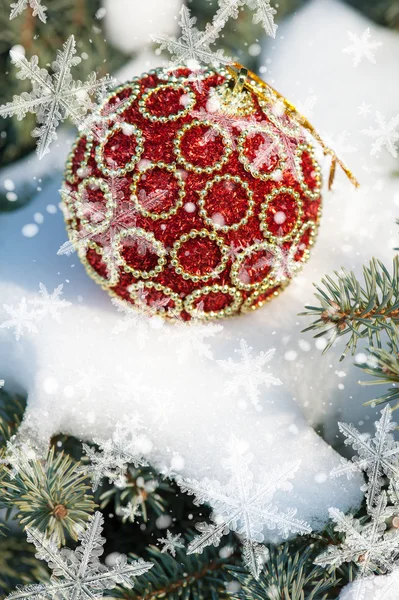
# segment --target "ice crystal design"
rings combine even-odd
[[[264,539],[263,529],[278,530],[283,537],[288,537],[289,533],[308,534],[311,530],[308,524],[296,518],[296,508],[290,508],[283,512],[272,499],[277,490],[291,491],[292,486],[289,480],[293,478],[300,464],[298,461],[283,465],[277,469],[268,471],[261,482],[255,484],[250,468],[253,456],[248,450],[247,444],[232,436],[228,445],[228,456],[222,464],[229,475],[228,481],[220,482],[206,478],[201,481],[193,479],[181,479],[177,481],[182,491],[195,497],[194,504],[201,505],[205,503],[210,504],[213,510],[211,517],[213,523],[201,523],[197,525],[200,535],[193,539],[188,546],[188,554],[201,553],[205,547],[211,545],[218,546],[223,535],[230,530],[235,532],[242,538],[244,563],[254,577],[258,577],[261,568],[267,557],[267,549],[262,543]]]
[[[35,297],[30,300],[30,304],[35,307],[40,319],[48,316],[57,322],[61,322],[61,312],[59,312],[72,304],[61,297],[63,288],[63,284],[61,284],[55,288],[51,294],[48,291],[46,287],[43,283],[39,283],[39,297]]]
[[[79,535],[80,544],[74,552],[68,548],[58,549],[55,537],[47,537],[37,529],[27,528],[27,540],[36,547],[36,557],[47,562],[52,574],[48,583],[39,584],[20,587],[8,596],[6,600],[21,600],[27,598],[39,600],[61,598],[65,600],[97,600],[103,597],[104,592],[115,588],[118,584],[130,590],[134,587],[134,578],[149,570],[154,565],[141,559],[129,563],[124,555],[119,555],[113,567],[109,568],[99,562],[99,557],[103,552],[105,540],[102,536],[104,519],[101,513],[97,511],[89,520],[87,527]]]
[[[18,342],[25,332],[34,334],[38,333],[38,323],[48,316],[60,323],[61,317],[60,311],[71,305],[71,303],[61,298],[63,287],[62,283],[50,294],[45,285],[39,283],[39,296],[27,300],[24,296],[16,306],[12,305],[3,304],[3,307],[10,318],[0,323],[0,328],[10,329],[14,330],[15,337]]]
[[[335,530],[346,535],[341,545],[329,546],[326,551],[317,558],[317,564],[324,566],[331,565],[336,566],[353,561],[358,567],[358,579],[351,587],[351,599],[362,600],[373,582],[372,573],[389,573],[398,568],[399,546],[399,530],[392,519],[399,513],[399,443],[395,441],[393,434],[397,424],[392,421],[392,411],[389,405],[381,411],[381,419],[375,423],[376,433],[374,437],[363,435],[352,425],[339,423],[340,431],[346,436],[345,444],[353,447],[357,453],[350,463],[344,462],[332,472],[333,477],[345,474],[350,478],[355,471],[365,472],[367,479],[365,489],[367,501],[366,505],[368,517],[359,519],[344,514],[336,508],[330,508],[330,516],[336,524]],[[383,488],[388,481],[388,490]]]
[[[0,390],[3,386],[4,388],[5,382],[5,380],[4,379],[0,379]]]
[[[268,35],[274,38],[276,34],[277,26],[274,22],[274,16],[277,12],[270,4],[270,0],[242,0],[241,4],[247,4],[249,8],[255,12],[253,19],[254,24],[261,23],[267,35]]]
[[[111,177],[98,179],[80,193],[76,192],[71,192],[67,189],[60,190],[67,210],[70,203],[78,207],[78,215],[81,220],[81,228],[70,232],[70,239],[61,245],[58,251],[59,255],[69,255],[76,250],[81,253],[85,253],[91,241],[95,242],[101,245],[103,256],[107,269],[107,275],[111,280],[117,273],[120,265],[116,249],[118,245],[118,235],[124,230],[129,230],[129,235],[124,241],[124,245],[134,246],[138,254],[143,256],[154,249],[150,241],[141,236],[132,234],[133,229],[137,224],[137,220],[140,214],[130,196],[125,193],[129,184],[127,178]],[[152,210],[161,205],[168,190],[158,189],[148,195],[143,188],[138,191],[139,204],[147,210]],[[111,203],[97,202],[90,200],[89,190],[99,189],[104,185]]]
[[[358,115],[365,117],[371,112],[371,106],[367,104],[363,101],[357,108],[358,108]]]
[[[317,558],[316,563],[322,566],[332,565],[337,567],[344,563],[353,561],[359,566],[358,576],[363,579],[379,569],[388,572],[392,570],[399,550],[399,530],[395,529],[387,531],[386,520],[391,517],[393,512],[392,508],[387,506],[387,498],[386,493],[382,492],[373,507],[367,508],[371,519],[366,525],[351,515],[346,515],[336,508],[329,509],[331,519],[336,523],[336,531],[346,534],[344,542],[338,546],[329,546],[326,552]]]
[[[137,503],[132,504],[130,501],[126,506],[121,506],[117,508],[117,512],[122,518],[123,523],[127,522],[134,523],[137,517],[141,516],[141,511],[140,513],[139,507]]]
[[[47,20],[46,10],[47,12],[47,7],[41,3],[41,0],[17,0],[16,2],[11,4],[10,20],[14,19],[19,15],[27,8],[28,4],[32,10],[32,14],[34,17],[38,16],[40,20],[45,24]]]
[[[75,56],[76,52],[76,43],[72,34],[64,44],[62,50],[58,51],[56,59],[52,64],[53,75],[38,65],[38,56],[33,56],[29,61],[21,54],[15,51],[10,51],[12,63],[20,70],[16,76],[20,79],[29,79],[32,83],[32,91],[23,93],[19,96],[14,96],[12,101],[0,107],[0,116],[5,117],[16,116],[20,121],[29,113],[36,114],[38,126],[33,130],[32,136],[38,138],[37,153],[40,159],[48,152],[52,142],[57,139],[57,128],[66,118],[70,118],[75,125],[79,126],[85,114],[95,106],[91,99],[92,95],[100,96],[112,84],[112,79],[108,77],[97,80],[94,72],[90,74],[85,82],[73,79],[70,69],[80,63],[81,59]]]
[[[151,442],[142,432],[142,426],[138,418],[125,419],[117,424],[111,438],[107,440],[93,440],[99,447],[98,451],[86,444],[83,444],[83,449],[89,460],[89,464],[79,467],[81,471],[87,474],[92,480],[93,492],[99,487],[103,478],[108,478],[109,482],[120,488],[126,487],[127,483],[126,475],[129,464],[133,464],[136,468],[149,465],[143,457],[143,452],[148,451],[151,447]]]
[[[160,50],[166,49],[171,54],[171,65],[174,66],[185,64],[194,70],[198,70],[202,64],[210,64],[217,67],[221,64],[226,64],[231,61],[224,54],[223,50],[212,50],[210,45],[215,42],[224,23],[218,24],[219,26],[212,24],[208,24],[204,32],[199,31],[195,24],[197,20],[196,17],[191,17],[190,11],[186,6],[182,6],[180,13],[180,19],[179,24],[182,31],[181,37],[177,39],[175,36],[155,35],[152,36],[153,41],[160,44]]]
[[[232,394],[236,395],[242,392],[251,402],[258,411],[262,410],[260,402],[260,390],[261,386],[269,387],[272,385],[282,385],[282,381],[271,374],[265,371],[265,365],[271,361],[275,353],[275,349],[270,349],[266,352],[261,352],[256,357],[252,357],[252,349],[248,344],[245,339],[241,339],[239,346],[235,351],[240,357],[240,362],[234,361],[231,357],[226,360],[219,360],[217,361],[221,368],[231,376],[225,387],[225,394],[229,395]]]
[[[135,338],[140,348],[144,348],[145,344],[149,337],[150,333],[150,329],[160,329],[164,327],[164,322],[162,318],[156,315],[157,305],[143,305],[141,310],[139,311],[131,305],[121,299],[116,298],[112,298],[111,301],[119,313],[124,314],[117,321],[112,330],[112,335],[124,334],[131,329],[135,329]]]
[[[182,534],[173,535],[168,529],[166,533],[166,538],[158,538],[158,542],[163,546],[162,553],[169,552],[174,558],[176,555],[176,550],[184,548],[184,544],[180,540]]]
[[[399,487],[399,443],[395,441],[392,433],[397,427],[396,423],[392,421],[392,410],[388,404],[381,412],[381,419],[375,423],[376,433],[374,438],[361,434],[352,424],[339,423],[339,428],[342,434],[346,437],[345,444],[352,447],[357,453],[350,462],[343,459],[341,465],[332,471],[331,475],[335,477],[345,474],[349,478],[355,473],[359,471],[365,472],[367,476],[367,484],[366,488],[368,504],[373,506],[380,494],[384,481],[384,476],[389,478],[392,487],[395,483]]]
[[[388,152],[396,159],[398,156],[398,150],[396,145],[399,140],[399,114],[392,118],[388,121],[380,112],[376,112],[375,117],[376,125],[375,127],[362,130],[362,133],[374,138],[370,153],[372,155],[379,155],[380,151],[385,147]]]
[[[366,28],[360,36],[352,32],[348,31],[348,36],[351,44],[343,49],[342,52],[353,56],[353,66],[356,67],[360,64],[363,58],[367,59],[371,64],[376,64],[376,60],[374,51],[382,46],[382,42],[373,41],[371,38],[370,28]]]
[[[206,108],[202,107],[199,109],[193,110],[189,113],[198,120],[210,122],[222,128],[229,138],[232,148],[236,148],[237,144],[237,132],[247,129],[252,124],[255,122],[254,118],[240,117],[230,111],[229,113],[215,96],[211,96],[206,105]],[[204,135],[204,142],[208,143],[215,140],[220,134],[216,128],[209,128]]]
[[[222,325],[214,323],[205,323],[195,318],[188,322],[183,322],[180,317],[176,316],[177,323],[172,327],[166,329],[162,339],[171,344],[176,350],[178,363],[183,364],[194,357],[199,356],[212,360],[213,358],[213,352],[210,346],[205,340],[209,338],[213,337],[223,329]]]

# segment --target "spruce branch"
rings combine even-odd
[[[324,353],[332,346],[337,338],[349,336],[345,349],[341,357],[341,361],[350,350],[353,355],[360,339],[367,339],[370,347],[381,349],[382,345],[383,333],[387,336],[390,343],[397,345],[399,341],[398,329],[399,319],[399,256],[393,259],[393,270],[391,275],[380,260],[373,258],[368,265],[363,268],[364,283],[360,283],[353,272],[349,272],[343,268],[339,271],[334,271],[335,279],[327,275],[322,280],[322,287],[315,284],[317,292],[315,296],[319,302],[319,306],[306,305],[307,312],[301,313],[301,316],[309,316],[315,318],[312,324],[302,331],[316,331],[315,337],[327,336],[327,344]]]
[[[177,549],[175,557],[163,552],[155,546],[149,546],[146,553],[148,558],[154,564],[153,568],[142,576],[136,583],[134,590],[124,590],[120,587],[113,591],[113,597],[128,600],[159,600],[167,598],[169,600],[179,600],[183,598],[187,600],[220,600],[228,597],[226,589],[231,578],[226,569],[227,564],[233,565],[238,559],[228,551],[226,557],[221,557],[218,549],[209,548],[200,556],[196,555],[188,556],[183,549]],[[131,554],[131,558],[136,559],[136,555]],[[188,537],[184,540],[188,543]]]
[[[292,543],[288,542],[276,548],[269,547],[270,559],[265,565],[258,580],[254,579],[244,568],[235,566],[228,567],[228,571],[240,585],[240,590],[230,596],[236,600],[315,600],[325,600],[337,597],[337,588],[340,583],[340,579],[334,569],[326,569],[316,565],[313,562],[319,547],[315,544],[302,545],[296,548]]]
[[[355,365],[360,368],[367,374],[376,379],[369,381],[360,381],[360,385],[392,385],[388,389],[386,393],[365,403],[368,405],[377,405],[388,402],[397,402],[391,407],[393,411],[399,408],[399,351],[398,347],[390,345],[389,351],[385,349],[372,347],[368,349],[369,355],[366,362],[361,364]]]
[[[95,504],[91,496],[88,492],[89,488],[87,478],[76,470],[77,462],[62,452],[56,454],[53,447],[44,460],[27,458],[22,456],[22,451],[15,461],[15,453],[11,460],[10,455],[6,454],[0,469],[0,508],[6,508],[8,518],[12,512],[13,518],[25,527],[33,527],[57,538],[59,544],[64,544],[66,535],[76,539],[81,528],[95,508]]]

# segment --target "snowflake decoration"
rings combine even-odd
[[[274,16],[277,12],[270,4],[270,0],[242,0],[241,4],[247,4],[250,9],[255,11],[253,19],[254,24],[261,23],[267,35],[275,38],[277,26],[274,22]]]
[[[63,284],[61,284],[55,288],[51,294],[48,291],[46,287],[43,283],[39,283],[39,294],[41,295],[30,300],[30,304],[35,307],[40,318],[48,316],[59,323],[61,320],[61,316],[60,311],[72,304],[61,297],[63,288]]]
[[[238,363],[229,357],[227,361],[223,360],[217,361],[221,368],[231,376],[225,388],[225,395],[238,394],[242,390],[247,396],[254,406],[258,411],[262,410],[259,400],[261,386],[282,385],[281,380],[264,371],[264,366],[271,361],[275,353],[275,349],[271,349],[266,352],[262,352],[257,356],[253,358],[251,353],[252,349],[247,343],[245,339],[240,339],[240,347],[234,351],[240,355],[241,359]]]
[[[137,224],[137,219],[140,215],[130,195],[126,197],[125,191],[129,184],[128,179],[112,176],[98,180],[94,180],[81,192],[71,192],[67,189],[60,189],[66,208],[72,202],[78,209],[78,215],[81,221],[81,229],[74,231],[70,230],[70,240],[62,244],[58,251],[59,255],[69,255],[76,250],[84,256],[91,241],[101,244],[103,255],[103,259],[107,268],[107,275],[111,281],[116,276],[120,265],[117,251],[119,234],[124,230],[129,230],[129,236],[125,240],[125,245],[136,246],[137,253],[143,256],[154,249],[152,244],[143,237],[132,233]],[[140,205],[148,211],[160,206],[168,191],[162,189],[158,189],[148,194],[142,188],[138,193]],[[89,189],[93,191],[99,189],[106,190],[105,195],[107,202],[97,202],[90,200]]]
[[[392,508],[387,506],[387,497],[384,491],[379,497],[375,505],[368,508],[368,512],[371,517],[371,521],[365,525],[351,515],[346,515],[336,508],[331,508],[329,512],[331,518],[336,524],[335,530],[345,534],[345,541],[339,546],[329,546],[326,552],[319,556],[315,562],[324,567],[331,565],[337,567],[344,563],[354,561],[359,567],[358,577],[365,578],[381,568],[385,573],[391,571],[399,550],[399,531],[395,529],[387,532],[386,520],[392,516]]]
[[[133,328],[135,331],[135,338],[140,348],[144,347],[146,342],[149,337],[149,329],[159,329],[165,326],[162,318],[156,315],[156,306],[152,305],[146,305],[142,310],[138,311],[131,305],[121,299],[113,298],[110,300],[119,313],[123,313],[123,317],[118,320],[112,330],[112,335],[124,334],[128,330]]]
[[[4,379],[0,379],[0,389],[4,387],[5,383],[5,380]]]
[[[64,44],[62,50],[58,51],[56,60],[52,64],[53,76],[45,69],[38,67],[38,56],[33,56],[29,62],[21,53],[10,51],[11,61],[19,69],[18,78],[32,80],[32,91],[14,97],[12,101],[0,107],[0,116],[5,117],[16,116],[20,121],[29,113],[35,114],[39,126],[33,130],[32,136],[38,138],[37,153],[40,159],[48,152],[52,142],[57,139],[57,126],[68,117],[78,127],[84,116],[94,105],[90,97],[93,93],[99,96],[111,85],[113,80],[108,77],[97,80],[95,73],[91,73],[85,82],[74,81],[71,74],[71,68],[81,62],[80,57],[75,57],[76,51],[76,43],[72,34]]]
[[[3,304],[3,307],[10,318],[0,323],[0,328],[13,329],[17,342],[24,335],[25,331],[34,334],[38,333],[38,323],[46,317],[50,317],[60,323],[60,310],[69,307],[71,303],[61,298],[63,288],[63,284],[60,285],[50,294],[47,289],[41,282],[39,285],[39,296],[28,300],[28,302],[24,296],[17,306]]]
[[[363,133],[375,139],[372,145],[370,153],[372,155],[378,155],[384,146],[390,154],[396,159],[398,156],[398,152],[396,144],[399,140],[399,114],[391,118],[388,123],[386,119],[381,113],[376,112],[375,118],[376,122],[376,127],[362,130]]]
[[[348,54],[353,55],[353,66],[356,67],[360,64],[363,58],[367,59],[371,64],[376,64],[376,61],[374,51],[378,48],[382,46],[382,42],[371,41],[371,35],[370,28],[366,28],[360,37],[359,35],[348,31],[348,35],[351,45],[343,49],[342,52]]]
[[[137,503],[132,504],[130,501],[126,506],[121,506],[117,508],[117,512],[122,518],[124,524],[127,520],[131,523],[135,522],[136,518],[141,516],[141,511],[140,513],[139,507]]]
[[[179,24],[182,31],[182,36],[178,39],[174,36],[153,35],[152,40],[160,45],[161,50],[165,49],[171,54],[171,66],[176,66],[185,64],[194,70],[198,70],[202,64],[210,64],[217,67],[221,64],[226,64],[231,62],[224,54],[223,50],[213,51],[210,47],[217,39],[221,27],[214,26],[213,24],[208,24],[204,32],[199,31],[195,26],[197,20],[196,17],[191,17],[189,9],[183,5],[180,11],[180,19]]]
[[[258,577],[267,556],[267,548],[261,544],[264,540],[263,529],[278,530],[285,539],[291,532],[302,534],[310,533],[311,529],[304,521],[296,519],[296,509],[290,508],[283,512],[272,500],[277,489],[291,491],[292,487],[288,480],[293,478],[301,462],[299,461],[284,465],[273,471],[269,471],[262,482],[255,484],[249,466],[253,459],[253,455],[247,451],[247,444],[232,436],[228,445],[229,454],[223,465],[230,475],[229,481],[223,483],[206,478],[201,481],[190,479],[179,479],[178,483],[182,490],[195,497],[195,505],[209,503],[213,510],[211,517],[213,524],[200,523],[196,526],[200,533],[188,546],[188,554],[201,553],[205,547],[211,545],[218,546],[223,535],[232,530],[243,538],[243,551],[244,563],[254,577]]]
[[[358,115],[361,116],[366,117],[371,111],[371,105],[366,104],[364,101],[357,107],[358,109]]]
[[[342,434],[346,436],[345,444],[352,447],[359,453],[352,458],[352,462],[342,459],[342,464],[331,472],[332,476],[347,475],[348,479],[355,473],[361,471],[365,472],[368,478],[366,489],[368,504],[373,506],[380,494],[384,482],[383,477],[389,477],[392,486],[395,481],[399,487],[399,443],[395,441],[392,432],[396,430],[397,426],[392,420],[392,410],[388,404],[381,412],[381,419],[375,423],[376,433],[374,438],[363,435],[351,424],[339,423],[339,428]]]
[[[193,356],[200,356],[213,361],[213,352],[210,346],[204,339],[213,337],[223,329],[223,325],[212,323],[205,323],[195,318],[188,322],[184,322],[176,314],[176,321],[179,321],[172,327],[167,329],[163,335],[162,339],[171,344],[176,350],[178,363],[182,364],[190,360]]]
[[[62,598],[66,600],[97,600],[103,597],[103,591],[113,589],[119,584],[130,590],[134,587],[134,578],[144,573],[154,565],[141,559],[129,563],[124,555],[119,555],[113,567],[109,568],[99,562],[99,557],[103,552],[103,546],[106,540],[101,535],[103,528],[104,519],[101,513],[97,511],[89,520],[87,527],[79,536],[80,544],[74,552],[68,548],[58,549],[55,537],[47,537],[39,530],[27,528],[27,540],[35,545],[37,558],[46,561],[53,572],[48,583],[39,584],[20,587],[9,595],[6,600],[11,600],[57,598]]]
[[[162,553],[169,552],[174,558],[176,555],[176,550],[184,548],[184,544],[180,540],[182,534],[173,535],[168,529],[166,533],[166,538],[158,538],[158,542],[163,545]]]
[[[125,488],[127,484],[126,476],[129,464],[133,464],[137,468],[140,466],[148,466],[147,462],[143,457],[143,452],[151,449],[151,443],[149,439],[141,433],[142,426],[138,418],[125,419],[118,423],[110,439],[106,440],[92,440],[100,447],[98,452],[93,447],[83,444],[83,449],[90,461],[88,465],[84,465],[78,468],[92,479],[93,492],[97,490],[104,477],[108,478],[109,482],[120,488]]]
[[[190,115],[201,121],[207,121],[219,126],[227,135],[233,149],[237,147],[237,137],[235,129],[241,131],[246,129],[255,122],[254,118],[240,117],[229,111],[225,107],[213,93],[206,105],[206,108],[202,107],[198,110],[191,110]],[[209,128],[204,135],[204,142],[208,143],[215,140],[219,133],[216,128]]]
[[[38,16],[40,20],[45,24],[47,20],[46,10],[47,12],[47,7],[41,4],[41,0],[17,0],[16,2],[11,4],[10,20],[14,19],[19,15],[27,8],[28,4],[32,10],[32,16],[34,17]]]

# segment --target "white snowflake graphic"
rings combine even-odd
[[[353,66],[356,67],[360,64],[363,58],[374,64],[376,63],[375,55],[374,51],[378,48],[382,46],[382,42],[371,41],[371,35],[370,28],[366,28],[361,36],[349,31],[348,30],[348,35],[351,45],[343,49],[342,52],[348,54],[353,55]]]
[[[270,4],[270,0],[242,0],[239,4],[247,4],[250,9],[255,11],[253,22],[256,24],[261,23],[267,35],[275,38],[277,26],[274,22],[274,16],[277,12]]]
[[[370,153],[372,155],[379,155],[380,151],[385,147],[388,152],[396,159],[398,156],[398,152],[396,144],[399,140],[399,114],[387,121],[385,117],[380,112],[376,112],[375,117],[376,127],[362,130],[362,133],[374,138]]]
[[[365,117],[371,112],[371,105],[369,105],[364,102],[363,102],[357,107],[358,109],[358,115]]]
[[[217,361],[221,368],[231,376],[225,387],[225,394],[228,395],[232,394],[236,395],[242,392],[251,401],[253,405],[258,411],[262,410],[260,402],[260,386],[270,387],[272,385],[282,385],[282,381],[271,374],[265,371],[265,365],[271,361],[275,353],[275,349],[270,349],[266,352],[261,352],[257,357],[252,357],[251,353],[252,349],[247,343],[245,339],[241,339],[239,348],[234,351],[242,358],[239,362],[235,361],[231,358]]]
[[[163,319],[156,315],[156,306],[144,306],[142,310],[138,310],[125,302],[116,298],[112,298],[111,301],[119,313],[123,313],[123,317],[118,319],[112,330],[112,335],[125,334],[125,332],[131,329],[135,329],[135,338],[140,348],[143,348],[149,337],[151,329],[163,329],[165,324]]]
[[[213,510],[211,517],[213,524],[201,523],[196,526],[200,533],[188,546],[188,554],[201,553],[205,547],[211,545],[218,546],[223,535],[230,530],[235,532],[242,538],[244,563],[254,577],[258,577],[261,568],[267,557],[267,548],[262,545],[264,538],[263,530],[267,528],[273,530],[277,529],[284,538],[291,532],[302,534],[310,533],[311,529],[306,523],[295,518],[297,510],[293,508],[282,511],[273,501],[273,496],[277,490],[291,491],[292,486],[289,482],[299,467],[300,461],[284,465],[275,470],[267,472],[263,481],[255,484],[249,466],[253,458],[246,443],[232,436],[228,445],[228,455],[223,464],[230,477],[226,483],[205,478],[201,482],[194,479],[182,479],[177,481],[183,492],[196,496],[194,501],[198,506],[208,502]]]
[[[394,565],[394,560],[399,552],[399,531],[394,529],[387,532],[386,520],[392,516],[392,508],[388,507],[386,493],[382,492],[374,507],[369,507],[368,512],[371,517],[370,522],[365,525],[351,515],[346,515],[336,508],[331,508],[329,512],[332,520],[336,523],[336,531],[346,534],[344,542],[338,546],[329,546],[326,552],[319,556],[315,562],[322,566],[332,565],[337,566],[347,562],[355,562],[359,568],[358,576],[363,579],[380,568],[385,572],[391,571]]]
[[[46,14],[47,8],[45,5],[41,4],[41,0],[17,0],[16,2],[11,4],[10,20],[14,19],[19,15],[27,8],[28,4],[32,10],[32,16],[34,17],[38,16],[40,20],[45,24],[47,20],[47,16]]]
[[[376,431],[375,437],[371,438],[367,435],[360,433],[352,424],[339,423],[339,428],[342,434],[346,436],[345,444],[352,447],[358,453],[352,458],[352,462],[342,459],[342,465],[332,471],[331,475],[335,477],[345,474],[349,478],[356,472],[362,471],[366,473],[368,479],[366,488],[368,504],[373,506],[381,492],[384,481],[384,476],[390,479],[391,485],[395,482],[399,487],[399,443],[394,440],[393,433],[397,427],[396,423],[392,421],[392,410],[388,404],[381,412],[381,419],[375,423]]]
[[[165,328],[162,339],[171,344],[176,351],[178,363],[183,364],[194,357],[199,356],[212,360],[213,358],[213,352],[210,346],[205,340],[209,338],[213,337],[223,329],[222,325],[214,323],[205,323],[199,320],[193,319],[188,322],[183,322],[178,314],[176,317],[177,322],[171,327]]]
[[[52,63],[53,75],[38,65],[38,56],[33,56],[29,62],[21,53],[14,51],[10,51],[11,60],[19,70],[18,79],[29,79],[32,83],[32,91],[14,97],[12,101],[0,107],[0,116],[5,117],[16,116],[20,121],[29,113],[35,114],[39,126],[33,130],[32,135],[38,138],[37,153],[40,159],[48,152],[52,142],[57,139],[57,126],[68,117],[78,127],[85,114],[94,107],[91,95],[95,94],[99,96],[111,85],[112,79],[108,77],[97,80],[95,73],[90,74],[85,82],[73,80],[70,69],[80,63],[81,59],[75,56],[76,52],[76,43],[72,34],[64,44],[62,50],[58,51],[56,60]]]
[[[149,570],[154,565],[141,559],[132,562],[128,561],[124,555],[119,555],[113,567],[109,568],[99,562],[99,557],[103,552],[103,546],[106,540],[101,536],[104,520],[102,514],[98,511],[90,518],[86,529],[82,531],[79,537],[80,544],[74,552],[68,548],[58,549],[55,537],[47,537],[39,530],[27,528],[27,540],[35,545],[37,558],[46,561],[53,572],[48,583],[39,584],[20,587],[8,596],[7,600],[62,598],[66,600],[98,600],[103,597],[103,592],[114,588],[119,584],[130,590],[134,587],[134,578]]]
[[[84,465],[78,468],[91,477],[94,492],[99,486],[103,478],[108,478],[109,482],[120,488],[125,488],[127,484],[126,476],[129,464],[133,464],[136,468],[140,466],[148,466],[147,462],[143,457],[143,452],[150,450],[152,445],[149,439],[142,432],[142,426],[138,418],[126,418],[117,424],[111,438],[107,440],[92,440],[98,445],[99,449],[97,452],[93,447],[83,444],[83,449],[90,461],[88,465]]]
[[[4,379],[0,379],[0,390],[3,386],[4,388],[5,382],[5,380]]]
[[[197,20],[196,17],[191,17],[190,11],[186,6],[182,6],[180,13],[180,19],[179,24],[182,31],[182,36],[178,39],[174,36],[153,35],[152,40],[160,45],[161,50],[165,49],[171,54],[171,66],[186,65],[194,70],[198,70],[202,64],[210,64],[217,67],[221,64],[226,64],[231,61],[224,54],[223,50],[219,50],[213,51],[210,46],[216,41],[220,30],[224,23],[220,23],[217,27],[213,24],[208,24],[204,32],[199,31],[195,25]]]
[[[61,318],[60,314],[60,310],[68,307],[72,303],[60,298],[63,288],[63,284],[60,285],[50,294],[47,289],[41,282],[39,285],[39,296],[27,300],[24,296],[17,306],[3,304],[3,307],[10,318],[0,323],[0,328],[10,329],[14,330],[15,337],[18,342],[25,332],[34,334],[38,333],[38,323],[45,318],[49,317],[59,322]]]
[[[126,506],[122,506],[118,507],[117,512],[122,518],[123,523],[127,522],[134,523],[137,517],[141,516],[141,512],[140,512],[138,503],[136,501],[135,503],[129,502]]]
[[[46,287],[43,283],[39,283],[39,292],[40,296],[32,299],[29,303],[35,307],[41,319],[47,316],[58,322],[61,322],[61,315],[60,311],[72,304],[61,297],[63,290],[63,284],[61,284],[54,289],[52,293],[49,293]]]
[[[180,540],[182,534],[173,535],[168,529],[166,533],[166,538],[158,538],[158,542],[163,545],[162,552],[163,553],[169,552],[174,558],[176,555],[176,550],[184,548],[186,546]]]
[[[39,319],[37,311],[29,309],[28,303],[25,297],[23,297],[18,305],[14,306],[3,304],[3,307],[10,317],[8,320],[4,321],[0,324],[0,328],[14,329],[15,338],[18,342],[25,332],[26,331],[34,334],[38,332],[37,323]]]

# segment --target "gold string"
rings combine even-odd
[[[282,101],[286,109],[287,113],[291,116],[305,128],[321,146],[325,156],[331,155],[331,162],[328,187],[331,189],[334,182],[336,171],[336,166],[339,165],[351,182],[357,188],[361,185],[353,174],[339,158],[333,150],[327,146],[319,134],[305,116],[300,113],[292,103],[291,103],[275,89],[264,81],[254,73],[248,70],[248,76],[244,83],[244,87],[259,96],[265,101],[269,101],[268,96],[260,94],[258,87],[272,92],[278,99]],[[236,62],[231,65],[227,65],[228,72],[237,80],[244,73],[244,67]],[[251,83],[251,79],[255,82],[256,86]]]

